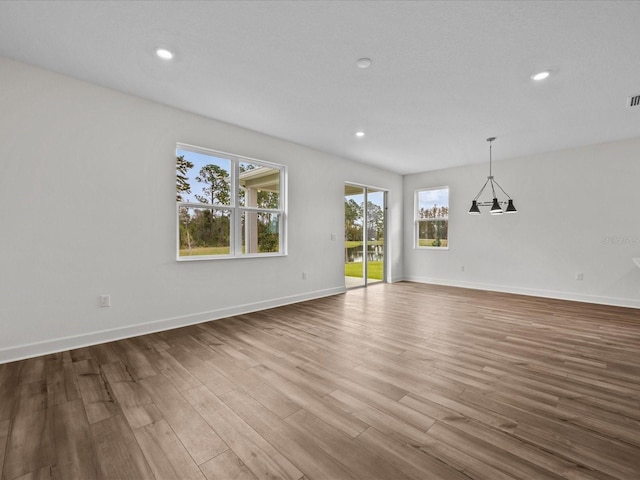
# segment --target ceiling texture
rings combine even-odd
[[[5,1],[0,1],[0,55],[87,81],[402,174],[488,162],[487,137],[497,136],[492,153],[497,161],[546,152],[640,136],[640,107],[626,107],[628,97],[640,94],[640,1],[139,1]],[[176,54],[172,61],[163,61],[154,54],[157,47],[166,47]],[[530,76],[541,70],[552,71],[547,81],[534,82]],[[370,68],[357,68],[359,58],[371,58]],[[366,132],[363,138],[355,138],[356,131]]]

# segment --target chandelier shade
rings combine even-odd
[[[503,212],[501,207],[497,199],[498,198],[493,198],[492,206],[490,212],[492,214],[502,214]]]
[[[490,215],[499,215],[505,213],[517,213],[513,200],[498,183],[492,174],[492,142],[496,140],[496,137],[491,137],[486,139],[489,143],[490,162],[489,164],[490,170],[487,179],[481,189],[472,201],[472,205],[468,213],[472,215],[481,215],[480,207],[490,206]],[[492,200],[482,201],[481,202],[480,197],[484,191],[488,184],[491,186]],[[507,201],[500,201],[497,196],[495,186],[507,197]],[[503,206],[507,207],[503,210]]]

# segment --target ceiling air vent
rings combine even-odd
[[[627,102],[627,107],[640,107],[640,95],[634,95],[636,96],[632,96],[628,97]]]

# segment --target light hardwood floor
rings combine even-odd
[[[0,469],[2,480],[63,479],[343,479],[640,479],[640,311],[479,291],[406,283],[375,286],[331,297],[141,337],[0,365]]]

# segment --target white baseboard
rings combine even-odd
[[[598,296],[579,294],[568,292],[551,291],[501,285],[467,282],[451,281],[418,276],[405,276],[403,280],[419,283],[431,284],[500,292],[564,300],[605,305],[626,307],[631,308],[640,308],[640,300],[623,298]]]
[[[346,291],[345,287],[338,287],[308,293],[237,306],[224,308],[190,315],[164,319],[116,328],[82,334],[81,335],[58,338],[41,342],[26,344],[0,349],[0,364],[24,359],[93,345],[186,326],[267,309],[324,297],[340,294]]]

